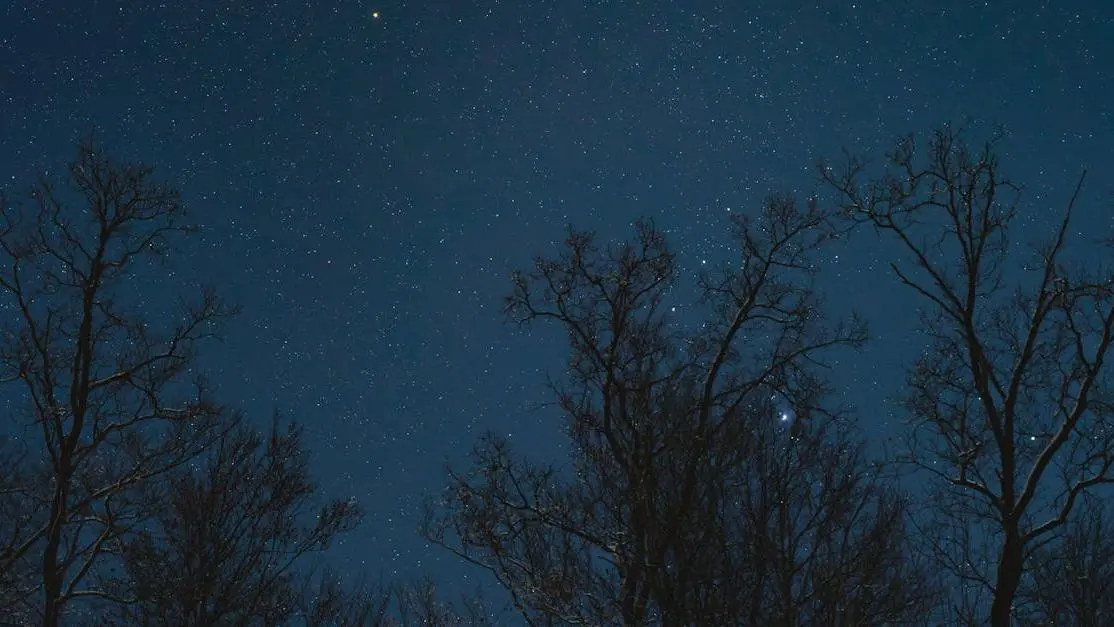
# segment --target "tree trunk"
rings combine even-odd
[[[42,627],[56,627],[59,623],[59,598],[61,597],[62,575],[58,567],[58,556],[65,514],[66,490],[68,477],[60,476],[54,491],[54,498],[51,509],[50,521],[43,553],[42,566],[43,598],[43,610]]]
[[[995,593],[991,610],[990,623],[992,627],[1010,627],[1012,608],[1021,577],[1023,564],[1023,549],[1019,532],[1015,523],[1007,523],[1005,527],[1005,538],[997,572]]]

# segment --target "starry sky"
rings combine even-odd
[[[181,189],[202,232],[162,276],[142,288],[152,303],[210,282],[245,309],[204,359],[223,400],[264,424],[276,409],[306,425],[320,483],[336,496],[356,496],[369,514],[335,551],[343,570],[390,576],[427,572],[449,587],[483,580],[415,533],[421,496],[442,486],[444,459],[461,460],[478,435],[492,429],[538,460],[563,456],[558,418],[535,404],[546,401],[545,372],[560,373],[565,349],[557,329],[518,330],[503,323],[500,298],[509,291],[509,272],[537,254],[553,254],[567,223],[596,230],[605,239],[626,238],[638,216],[651,216],[665,229],[689,274],[732,253],[723,233],[728,211],[752,211],[771,190],[810,195],[816,188],[814,162],[847,149],[879,157],[895,136],[970,117],[975,128],[1005,127],[1005,167],[1027,186],[1018,238],[1037,238],[1058,216],[1084,166],[1091,171],[1075,230],[1084,235],[1111,227],[1114,119],[1114,3],[1093,0],[636,2],[468,1],[85,1],[27,0],[0,7],[0,187],[24,190],[37,170],[61,171],[80,136],[95,128],[102,147],[118,158],[146,161]],[[891,249],[872,240],[834,250],[820,277],[835,314],[855,306],[871,320],[873,345],[842,363],[838,376],[865,432],[879,442],[901,426],[892,402],[906,364],[920,351],[914,299],[884,271]]]

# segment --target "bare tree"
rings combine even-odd
[[[446,602],[439,594],[433,581],[427,577],[404,584],[397,584],[394,588],[395,605],[396,610],[384,627],[487,627],[500,624],[479,591],[473,596],[462,595],[459,603]]]
[[[1029,556],[1030,565],[1028,575],[1022,585],[1020,595],[1026,602],[1026,624],[1039,625],[1076,625],[1080,627],[1101,627],[1114,624],[1114,525],[1111,518],[1111,507],[1093,498],[1083,504],[1081,512],[1065,526],[1064,532],[1057,542],[1048,544]]]
[[[0,341],[0,378],[21,389],[22,412],[9,413],[5,430],[27,443],[18,496],[24,517],[5,521],[5,548],[0,551],[0,573],[16,573],[17,600],[5,609],[16,621],[55,626],[77,599],[112,601],[105,588],[106,568],[132,528],[141,523],[145,506],[142,485],[192,459],[224,433],[226,418],[197,381],[191,390],[188,379],[197,343],[214,334],[214,325],[233,312],[208,291],[161,320],[147,313],[160,303],[148,302],[138,277],[149,262],[164,257],[175,237],[189,233],[178,192],[153,180],[148,166],[116,164],[97,152],[91,140],[83,143],[68,171],[69,195],[63,194],[44,176],[33,186],[27,203],[0,202],[0,292],[6,314]]]
[[[289,623],[309,627],[387,627],[388,623],[388,613],[392,599],[391,591],[385,586],[369,586],[360,581],[353,586],[345,586],[340,576],[334,571],[326,569],[317,577],[303,577],[298,593],[294,620]]]
[[[906,523],[907,501],[893,488],[884,468],[867,460],[864,446],[845,422],[820,415],[811,418],[807,425],[793,424],[783,430],[771,421],[750,420],[750,432],[742,444],[746,447],[745,460],[730,473],[727,491],[734,499],[723,506],[730,522],[727,545],[714,547],[721,554],[732,558],[722,576],[749,594],[732,599],[735,610],[723,619],[747,625],[877,625],[922,624],[940,595],[928,566],[912,551]]]
[[[306,584],[315,584],[305,588],[297,617],[286,624],[310,627],[487,627],[500,624],[479,592],[473,596],[462,595],[459,603],[446,602],[442,597],[431,579],[423,578],[404,583],[400,582],[390,585],[367,586],[362,583],[349,587],[343,586],[336,575],[327,571],[317,582],[306,580]]]
[[[543,466],[515,457],[505,440],[489,436],[476,447],[470,472],[454,473],[441,501],[428,503],[422,529],[426,537],[494,574],[529,625],[583,624],[798,624],[813,619],[830,624],[892,624],[918,614],[918,574],[903,563],[904,504],[871,476],[838,408],[832,406],[823,374],[825,353],[861,344],[866,333],[857,320],[830,326],[821,313],[822,302],[811,286],[819,249],[827,239],[826,216],[812,208],[801,212],[789,198],[771,198],[756,219],[737,217],[732,223],[741,251],[739,263],[701,277],[700,287],[712,317],[693,333],[683,333],[664,310],[677,270],[662,233],[646,222],[638,225],[635,241],[601,248],[591,234],[571,231],[559,259],[538,259],[531,274],[516,274],[506,311],[517,323],[551,320],[566,330],[571,348],[566,378],[554,390],[572,442],[571,468]]]
[[[25,469],[27,455],[25,448],[19,440],[9,437],[0,437],[0,563],[9,564],[8,568],[0,569],[0,624],[11,624],[6,618],[15,616],[18,608],[33,590],[33,576],[29,567],[14,560],[14,552],[31,532],[29,527],[37,523],[34,509],[30,508],[29,490],[31,485]]]
[[[131,625],[176,625],[184,623],[200,627],[224,625],[287,625],[297,614],[305,583],[312,575],[306,557],[327,549],[338,534],[352,529],[362,516],[354,500],[322,501],[309,475],[308,458],[302,442],[302,430],[293,423],[282,429],[277,416],[268,434],[243,425],[216,444],[190,467],[175,471],[154,487],[162,495],[150,521],[127,544],[121,557],[126,574],[116,595],[135,601],[119,608],[119,622]],[[315,606],[318,617],[328,608],[352,619],[362,599],[348,593],[342,607],[336,598],[344,591],[327,578],[316,594],[328,596],[327,603]],[[363,603],[369,621],[374,605]]]
[[[923,153],[912,136],[901,140],[888,157],[885,170],[873,176],[862,160],[852,157],[840,171],[824,166],[821,176],[841,194],[841,208],[851,220],[870,225],[896,242],[908,257],[890,265],[900,281],[920,297],[924,305],[923,328],[931,344],[910,372],[906,402],[912,426],[909,462],[936,478],[937,534],[934,551],[964,585],[990,594],[990,623],[997,627],[1009,626],[1028,554],[1055,538],[1086,491],[1114,480],[1114,436],[1106,361],[1114,335],[1114,277],[1101,256],[1072,263],[1068,251],[1072,217],[1083,181],[1082,176],[1049,240],[1037,246],[1030,257],[1018,260],[1008,230],[1019,218],[1020,188],[1002,174],[996,154],[997,137],[976,150],[967,145],[962,131],[949,127],[934,132]]]

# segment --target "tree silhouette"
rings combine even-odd
[[[912,136],[902,139],[888,157],[884,171],[871,175],[863,160],[853,157],[839,170],[823,166],[822,177],[841,195],[840,208],[851,221],[870,225],[896,242],[908,256],[890,264],[899,281],[919,296],[924,304],[923,329],[931,343],[910,373],[904,400],[912,426],[907,461],[935,478],[936,525],[925,529],[935,540],[933,552],[958,579],[967,595],[989,594],[991,625],[1010,626],[1028,554],[1056,538],[1087,491],[1114,480],[1114,418],[1107,393],[1109,369],[1106,363],[1114,333],[1114,275],[1100,257],[1072,260],[1069,256],[1070,225],[1083,181],[1081,177],[1051,237],[1020,260],[1008,232],[1018,219],[1019,187],[1003,175],[996,154],[997,136],[978,149],[968,147],[962,130],[946,127],[935,132],[922,152]]]
[[[215,337],[218,323],[236,313],[205,288],[193,302],[157,303],[145,288],[176,240],[192,233],[177,190],[153,180],[151,167],[115,163],[100,153],[90,138],[78,146],[78,157],[68,168],[68,195],[41,176],[25,203],[10,204],[0,196],[0,292],[6,323],[0,330],[0,377],[13,401],[0,434],[0,624],[81,625],[283,625],[377,627],[492,624],[491,614],[478,598],[456,605],[439,600],[430,581],[371,586],[343,585],[334,571],[317,572],[312,558],[361,520],[355,501],[324,499],[311,478],[301,427],[275,419],[264,432],[213,402],[201,380],[191,376],[202,341]]]
[[[164,257],[176,237],[190,233],[178,193],[167,185],[153,181],[148,166],[116,164],[97,152],[91,140],[82,143],[68,172],[69,194],[64,197],[45,176],[34,185],[27,202],[12,204],[0,198],[0,292],[7,315],[0,336],[0,374],[17,402],[7,430],[19,436],[20,448],[7,451],[24,459],[14,476],[6,476],[0,499],[9,515],[0,520],[0,572],[5,579],[1,611],[21,622],[55,626],[75,600],[112,601],[106,585],[111,576],[108,557],[120,554],[127,534],[142,522],[150,497],[143,486],[193,459],[225,433],[229,422],[198,380],[190,387],[188,377],[198,343],[214,335],[216,324],[234,312],[207,289],[165,321],[147,314],[157,303],[146,302],[136,277],[150,262]]]
[[[505,440],[490,435],[477,444],[469,472],[449,470],[450,484],[439,501],[428,502],[422,528],[427,538],[495,574],[528,625],[668,624],[893,624],[922,614],[930,597],[925,575],[906,557],[904,501],[886,487],[866,463],[846,412],[832,403],[824,375],[826,354],[863,343],[866,331],[856,319],[829,325],[822,313],[822,300],[811,284],[821,247],[829,239],[828,216],[812,208],[801,212],[790,198],[770,198],[757,218],[738,216],[731,222],[741,253],[738,264],[700,276],[701,301],[710,312],[707,322],[693,332],[684,332],[665,311],[677,270],[662,233],[649,223],[639,223],[634,242],[600,247],[591,233],[571,231],[558,259],[538,259],[530,274],[516,274],[506,312],[517,322],[553,321],[567,332],[570,354],[565,378],[553,388],[573,446],[569,468],[542,466],[516,456]]]
[[[1111,518],[1111,508],[1095,499],[1083,504],[1082,511],[1069,522],[1057,542],[1047,544],[1029,555],[1030,568],[1018,595],[1025,601],[1027,624],[1076,625],[1080,627],[1098,627],[1114,624],[1114,525]]]
[[[286,625],[297,613],[309,554],[327,549],[338,534],[352,529],[361,517],[357,505],[348,499],[322,503],[311,480],[300,428],[292,424],[283,429],[276,418],[267,434],[242,425],[195,461],[194,468],[185,468],[166,476],[158,486],[161,496],[149,522],[128,541],[121,557],[127,577],[122,579],[116,596],[133,600],[119,607],[121,624],[218,626],[223,625]],[[333,582],[325,581],[319,593],[343,592]],[[357,603],[359,599],[345,598],[346,605]]]

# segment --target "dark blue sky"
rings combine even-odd
[[[340,547],[351,568],[366,567],[371,575],[430,571],[446,582],[472,572],[419,539],[414,531],[420,496],[441,486],[444,456],[460,457],[485,429],[510,435],[521,451],[548,458],[562,454],[554,415],[529,406],[546,398],[543,373],[561,369],[564,347],[556,330],[522,333],[503,325],[500,309],[510,270],[553,248],[567,222],[617,238],[629,236],[631,220],[646,214],[668,229],[688,271],[731,253],[722,235],[727,211],[751,211],[770,190],[812,192],[815,160],[847,148],[877,156],[894,136],[971,116],[979,128],[1006,127],[1006,169],[1027,186],[1020,239],[1038,237],[1062,209],[1082,167],[1092,171],[1075,231],[1086,234],[1110,227],[1114,123],[1114,4],[1092,0],[1031,1],[845,2],[448,2],[60,2],[7,2],[0,10],[0,185],[18,191],[39,168],[61,169],[79,135],[95,127],[108,153],[148,162],[180,187],[205,233],[175,265],[173,277],[148,286],[152,302],[209,281],[244,306],[244,313],[206,358],[224,399],[264,422],[276,408],[307,425],[321,483],[334,494],[356,496],[368,510],[367,522]],[[920,349],[913,298],[884,271],[888,250],[868,239],[833,253],[822,276],[835,312],[858,306],[871,320],[874,344],[840,371],[865,431],[879,440],[901,424],[884,400],[899,389],[902,368]]]

